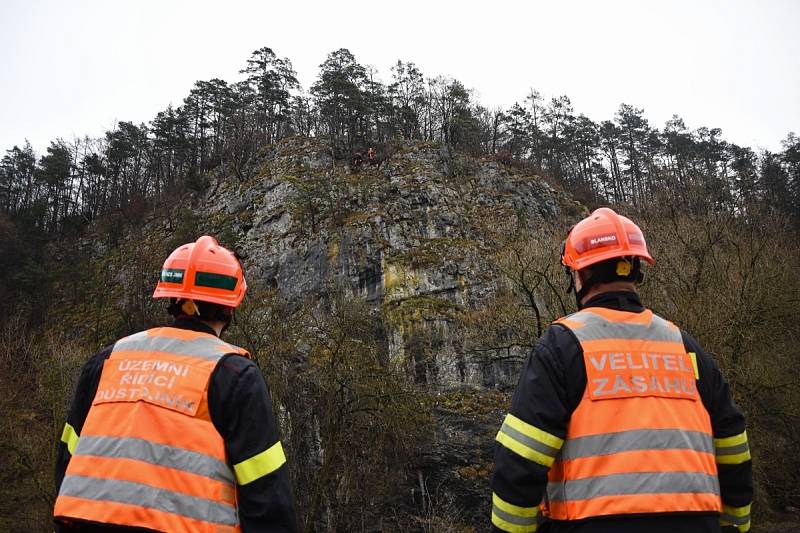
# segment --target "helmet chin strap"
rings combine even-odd
[[[593,284],[590,276],[587,280],[583,282],[580,290],[577,290],[573,273],[568,267],[565,267],[565,271],[569,278],[570,282],[567,290],[567,294],[574,292],[577,310],[581,310],[583,308],[582,301]]]
[[[224,321],[224,325],[221,330],[221,333],[224,333],[231,325],[231,324],[235,322],[235,309],[231,311],[230,315],[228,315],[226,320]]]
[[[583,309],[582,301],[588,292],[591,287],[587,285],[583,285],[581,290],[575,292],[576,305],[578,310]]]

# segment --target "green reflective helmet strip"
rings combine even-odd
[[[181,269],[162,269],[160,279],[162,282],[175,283],[179,284],[183,282],[185,270]]]
[[[195,285],[200,286],[233,291],[236,287],[237,283],[237,278],[230,276],[220,274],[205,272],[196,272],[195,279]]]
[[[287,461],[280,440],[266,450],[233,466],[238,484],[243,485],[247,484],[271,473],[278,469]]]
[[[61,441],[67,445],[67,448],[71,455],[75,455],[75,450],[77,446],[79,441],[79,437],[77,433],[73,427],[69,423],[65,423],[64,429],[63,429],[61,437]]]

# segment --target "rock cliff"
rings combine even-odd
[[[355,168],[333,159],[327,146],[318,140],[294,138],[262,151],[246,182],[222,175],[213,180],[197,205],[202,218],[209,219],[216,230],[242,253],[251,282],[274,288],[287,300],[324,299],[332,290],[365,300],[381,319],[390,358],[408,361],[408,378],[436,397],[436,431],[431,445],[414,466],[418,474],[411,498],[430,507],[444,506],[466,523],[485,524],[493,437],[507,406],[508,397],[499,392],[513,386],[524,351],[517,347],[494,363],[472,356],[462,320],[463,315],[486,304],[505,281],[494,260],[499,245],[513,232],[535,232],[568,214],[577,214],[581,207],[539,177],[521,175],[495,161],[451,154],[433,143],[409,143],[392,149],[392,155],[377,165],[366,163]]]
[[[255,282],[276,288],[287,300],[324,296],[334,288],[366,300],[381,312],[388,334],[389,350],[393,357],[409,356],[408,333],[418,325],[437,332],[441,342],[434,365],[414,377],[416,381],[436,385],[445,390],[466,386],[482,388],[512,385],[515,378],[488,367],[473,365],[465,355],[462,341],[450,332],[456,313],[479,306],[496,290],[500,274],[491,261],[500,241],[519,227],[531,232],[555,222],[565,211],[578,213],[581,207],[539,177],[517,175],[498,162],[451,155],[432,143],[406,143],[378,166],[366,164],[356,169],[332,159],[328,146],[316,139],[294,138],[262,151],[247,182],[220,176],[210,185],[196,209],[242,253],[249,277]]]

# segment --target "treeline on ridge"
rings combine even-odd
[[[650,124],[642,109],[622,103],[613,119],[597,122],[575,111],[567,95],[545,99],[536,89],[507,109],[487,109],[460,81],[440,76],[427,78],[413,62],[398,61],[390,70],[390,82],[381,82],[375,68],[360,64],[348,49],[332,51],[321,65],[318,77],[307,93],[301,88],[290,60],[265,47],[255,51],[240,72],[245,78],[232,83],[217,79],[196,82],[181,105],[160,111],[149,124],[121,121],[101,138],[55,139],[40,158],[29,143],[9,148],[0,162],[0,211],[39,232],[51,235],[71,226],[81,225],[111,211],[138,212],[148,205],[161,205],[182,190],[202,188],[205,174],[220,166],[241,178],[258,148],[292,135],[325,136],[336,158],[347,159],[371,146],[380,146],[398,139],[439,141],[446,148],[499,159],[563,182],[576,195],[587,202],[646,206],[664,193],[690,207],[697,195],[712,199],[717,208],[743,214],[750,205],[763,204],[800,222],[800,139],[792,132],[783,140],[781,153],[761,152],[723,140],[721,129],[702,127],[691,132],[677,114],[660,129]]]

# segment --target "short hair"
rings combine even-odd
[[[643,273],[641,269],[641,259],[637,256],[628,256],[624,257],[617,257],[594,264],[585,269],[589,274],[588,280],[593,284],[598,283],[607,283],[617,281],[624,281],[636,283],[641,283],[643,280]]]

